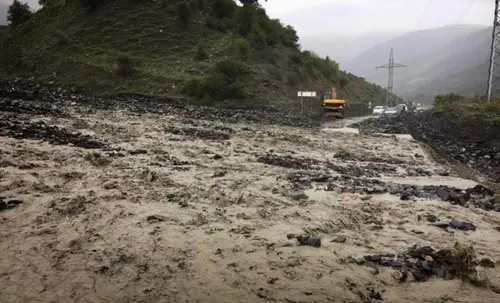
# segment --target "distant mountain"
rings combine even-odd
[[[410,33],[380,44],[362,53],[348,64],[345,67],[347,71],[360,75],[370,81],[383,86],[387,86],[387,69],[381,70],[375,70],[375,66],[382,65],[388,63],[390,47],[394,48],[395,62],[407,65],[407,69],[399,68],[395,70],[394,86],[396,93],[404,97],[427,96],[431,99],[436,94],[452,92],[462,93],[467,95],[477,93],[482,89],[481,84],[488,69],[484,70],[483,66],[488,59],[488,45],[491,38],[491,29],[479,26],[463,25],[454,27],[446,27]]]
[[[334,33],[327,35],[318,35],[304,34],[300,35],[300,42],[303,47],[307,49],[311,49],[322,56],[329,56],[339,63],[342,69],[343,67],[357,56],[366,50],[401,34],[401,32],[372,32],[354,35],[350,34],[348,35],[344,34]]]

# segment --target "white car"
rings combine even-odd
[[[385,108],[384,114],[387,115],[393,115],[398,113],[401,111],[397,108],[395,107],[391,107],[386,109]]]
[[[385,108],[385,106],[375,106],[373,110],[373,115],[380,115],[384,114]]]

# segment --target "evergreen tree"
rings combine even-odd
[[[9,25],[16,26],[21,24],[27,21],[31,18],[32,14],[32,13],[28,4],[26,3],[22,3],[18,0],[14,0],[12,4],[9,6],[7,19],[9,24]]]

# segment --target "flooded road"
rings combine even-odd
[[[414,245],[448,249],[458,242],[473,245],[478,257],[500,260],[500,213],[477,208],[454,205],[417,188],[403,200],[404,192],[391,193],[385,189],[396,185],[446,185],[464,189],[476,186],[475,182],[461,178],[432,159],[421,145],[409,136],[364,136],[348,125],[365,118],[340,120],[318,131],[289,127],[193,120],[188,117],[136,116],[123,112],[101,111],[83,112],[67,108],[68,118],[44,117],[48,123],[89,134],[111,144],[111,149],[93,151],[69,145],[54,145],[39,141],[0,137],[0,195],[25,201],[21,205],[1,212],[0,261],[1,302],[191,302],[497,302],[500,296],[488,289],[475,287],[462,281],[433,278],[425,282],[399,281],[394,278],[394,269],[382,267],[376,269],[350,261],[375,253],[398,253]],[[443,219],[453,219],[474,222],[476,231],[442,230],[421,219],[430,214]],[[321,247],[301,246],[289,234],[309,234],[321,238]],[[478,268],[495,285],[500,285],[499,272],[493,268]]]

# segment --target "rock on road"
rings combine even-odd
[[[322,130],[248,123],[226,123],[216,120],[195,120],[187,116],[175,116],[100,109],[88,111],[75,106],[64,109],[65,115],[19,113],[16,118],[39,123],[37,129],[44,129],[43,135],[29,135],[26,127],[9,123],[0,134],[0,197],[24,201],[0,212],[0,266],[1,302],[382,302],[496,302],[500,295],[485,288],[477,288],[458,279],[448,280],[431,277],[425,282],[399,281],[394,278],[394,269],[356,262],[366,254],[399,253],[412,246],[431,246],[436,249],[453,247],[457,241],[472,245],[481,259],[500,260],[500,213],[473,206],[457,205],[443,200],[436,186],[443,185],[448,195],[453,189],[473,188],[477,183],[459,177],[448,167],[436,163],[419,143],[407,136],[363,136],[347,127],[353,120],[346,120]],[[475,230],[445,229],[430,225],[424,217],[473,222]],[[500,285],[500,279],[494,268],[480,267],[480,274],[487,275],[492,284]],[[293,235],[311,235],[301,243]],[[471,197],[479,204],[490,196]],[[68,131],[60,138],[53,134],[61,130]]]

